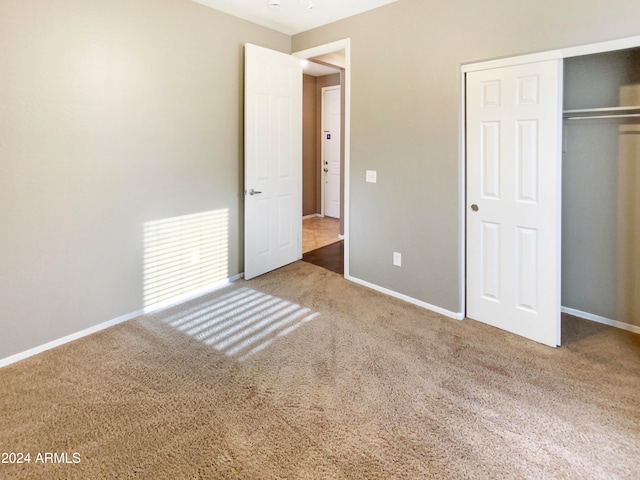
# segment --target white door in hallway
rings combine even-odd
[[[467,316],[505,330],[554,347],[560,344],[560,202],[561,158],[560,154],[561,98],[562,61],[556,59],[466,73],[467,202]]]
[[[302,227],[301,176],[302,150],[301,137],[302,109],[302,69],[298,58],[250,44],[245,44],[245,145],[244,172],[245,259],[244,277],[249,279],[298,260],[302,257],[301,244]]]
[[[324,182],[324,215],[335,218],[340,218],[341,169],[341,91],[340,86],[322,88],[322,175]]]

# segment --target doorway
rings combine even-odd
[[[341,134],[342,130],[341,105],[341,95],[342,71],[335,67],[311,62],[302,69],[304,74],[303,103],[303,214],[302,226],[303,250],[303,260],[340,274],[344,274],[344,241],[341,234],[340,221],[342,214],[341,210],[342,184],[341,180],[342,150]],[[323,74],[310,78],[309,72]]]
[[[344,274],[344,240],[339,239],[339,219],[328,217],[315,216],[303,220],[303,255],[302,260],[322,267],[339,274]]]
[[[326,216],[311,216],[303,219],[302,225],[303,231],[303,242],[302,249],[303,255],[309,252],[337,242],[341,240],[339,232],[339,219]]]
[[[349,102],[350,94],[349,83],[350,43],[347,39],[292,54],[308,61],[308,67],[303,65],[305,90],[312,90],[312,95],[307,91],[303,102],[303,181],[302,191],[303,203],[303,260],[309,261],[311,251],[321,259],[312,262],[348,277],[348,187],[349,143]],[[325,125],[327,114],[323,115],[323,98],[328,91],[333,97],[333,110],[341,121],[330,128]],[[324,159],[328,150],[338,157]],[[310,133],[304,121],[315,124]],[[308,120],[313,117],[314,123]]]
[[[289,55],[247,43],[245,47],[245,127],[244,131],[245,155],[244,161],[245,179],[244,201],[245,219],[245,278],[249,279],[302,258],[302,112],[302,74],[301,59],[315,58],[319,63],[337,56],[342,59],[341,81],[343,105],[342,145],[343,157],[342,185],[349,185],[350,105],[350,39],[345,39]],[[348,213],[349,192],[343,188],[340,227],[345,238],[349,232]],[[348,278],[349,247],[346,241],[343,254],[344,276]],[[263,75],[275,71],[276,75]],[[271,108],[277,104],[284,108]],[[273,185],[263,183],[273,181]]]

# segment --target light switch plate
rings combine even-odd
[[[371,183],[376,183],[377,181],[377,171],[371,170],[366,170],[366,182]]]

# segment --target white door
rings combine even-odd
[[[322,163],[324,186],[324,215],[335,218],[340,218],[340,197],[341,153],[340,149],[341,137],[341,93],[340,86],[326,87],[322,89]]]
[[[480,321],[554,347],[560,344],[560,193],[561,64],[558,59],[527,64],[469,72],[466,77],[467,141],[467,316]]]
[[[245,278],[249,279],[295,261],[301,258],[301,220],[302,214],[301,191],[301,173],[302,71],[299,59],[285,54],[246,43],[245,48],[245,205]]]

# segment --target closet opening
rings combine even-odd
[[[562,312],[635,331],[640,329],[640,245],[640,48],[629,49],[564,58],[562,173]]]

